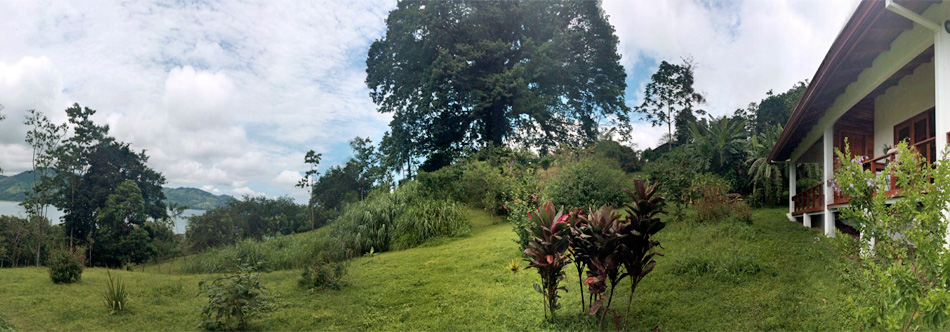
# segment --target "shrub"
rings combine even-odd
[[[676,148],[672,151],[664,154],[660,158],[652,162],[646,163],[644,170],[648,175],[649,179],[654,183],[663,183],[662,194],[673,206],[671,213],[674,221],[681,221],[685,216],[684,210],[686,206],[692,198],[690,191],[693,179],[699,171],[700,166],[693,154],[686,151],[686,146]]]
[[[72,283],[80,280],[83,269],[82,253],[78,250],[57,250],[51,253],[48,262],[48,266],[51,280],[55,283]]]
[[[690,191],[696,210],[696,221],[703,223],[709,222],[730,221],[745,223],[751,223],[751,208],[743,200],[731,199],[728,197],[729,185],[725,180],[718,176],[709,173],[697,175],[693,182]]]
[[[446,236],[461,236],[469,234],[471,228],[469,222],[464,215],[460,204],[449,200],[420,199],[408,206],[405,211],[397,217],[395,222],[392,248],[398,250],[417,246],[432,238]]]
[[[608,204],[616,207],[621,205],[626,198],[622,190],[622,182],[625,177],[625,173],[609,162],[598,159],[582,159],[567,165],[552,179],[545,186],[546,198],[550,199],[554,204],[570,206],[599,206],[603,204]]]
[[[332,262],[328,263],[314,265],[303,268],[301,278],[297,281],[301,287],[308,289],[330,289],[337,290],[343,287],[342,278],[346,275],[347,267],[346,262]]]
[[[526,192],[518,194],[521,199],[515,198],[503,207],[508,213],[507,220],[510,224],[513,230],[518,237],[515,241],[519,246],[519,250],[523,252],[527,245],[531,237],[529,229],[534,226],[535,222],[529,216],[532,209],[536,209],[540,204],[538,197],[535,195],[528,196]]]
[[[555,310],[560,309],[558,290],[565,289],[564,287],[559,287],[559,283],[564,277],[563,267],[570,262],[565,252],[569,246],[568,237],[570,232],[566,221],[569,216],[564,214],[560,211],[556,211],[553,203],[548,202],[538,208],[531,218],[536,220],[536,224],[530,229],[532,238],[524,252],[529,263],[526,268],[536,268],[542,280],[541,285],[535,283],[533,288],[545,298],[545,318],[550,311],[550,319],[554,320]]]
[[[244,264],[238,273],[226,276],[203,280],[198,283],[199,292],[196,296],[205,295],[208,299],[208,304],[202,309],[201,313],[204,319],[197,327],[209,330],[228,330],[240,328],[245,331],[251,318],[260,317],[267,307],[265,293],[266,288],[261,285],[259,273],[254,272],[255,268]]]
[[[885,165],[885,169],[875,173],[864,168],[864,157],[858,158],[851,155],[847,140],[843,152],[835,151],[841,163],[831,184],[835,191],[851,198],[849,205],[841,209],[842,216],[852,221],[861,235],[858,248],[850,252],[855,263],[846,265],[846,276],[856,287],[848,302],[852,315],[861,322],[861,328],[869,330],[948,330],[950,326],[950,261],[950,249],[947,244],[948,219],[945,212],[950,202],[950,163],[947,151],[930,166],[914,148],[901,141],[896,148],[894,159]],[[893,188],[889,186],[892,178],[901,197],[895,200],[884,193]]]
[[[120,279],[111,277],[111,272],[107,271],[108,279],[107,287],[103,293],[104,302],[110,313],[115,314],[127,309],[127,302],[129,293],[127,289]]]

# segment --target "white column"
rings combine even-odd
[[[795,204],[793,199],[797,192],[796,183],[797,179],[797,175],[796,164],[795,160],[791,160],[787,165],[788,166],[789,190],[789,212],[788,217],[790,221],[796,221],[794,216]]]
[[[833,204],[834,200],[834,191],[827,183],[834,178],[833,169],[834,152],[833,129],[833,124],[829,124],[825,129],[823,139],[823,175],[824,181],[822,185],[825,204],[823,216],[824,228],[825,235],[829,237],[834,237],[835,233],[834,216],[833,212],[829,209],[829,205]]]
[[[803,226],[808,228],[812,227],[811,216],[810,214],[806,213],[804,214],[803,215]]]
[[[950,132],[950,35],[943,26],[942,22],[937,22],[941,27],[935,31],[934,47],[935,55],[934,59],[935,71],[935,121],[936,137],[935,142],[937,155],[936,158],[943,158],[943,151],[948,147],[947,137],[947,133]],[[950,231],[946,236],[948,244],[950,244]],[[949,211],[944,211],[946,217]]]

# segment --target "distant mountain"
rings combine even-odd
[[[184,187],[180,188],[169,188],[165,187],[163,191],[168,202],[175,202],[179,204],[188,206],[190,209],[207,210],[225,206],[230,201],[235,200],[234,197],[227,195],[215,195],[207,192],[200,189]]]
[[[199,189],[193,188],[163,188],[167,202],[173,202],[187,206],[191,209],[206,210],[224,206],[230,201],[236,199],[227,195],[215,195]],[[0,201],[22,201],[26,198],[24,192],[32,188],[33,178],[31,171],[26,171],[13,176],[4,176],[0,175]]]
[[[33,176],[31,171],[26,171],[13,176],[6,176],[0,177],[0,200],[9,201],[22,201],[25,197],[24,192],[32,188]]]

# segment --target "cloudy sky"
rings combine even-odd
[[[27,128],[22,123],[27,109],[41,110],[57,122],[65,122],[64,109],[74,102],[98,110],[94,121],[111,125],[111,135],[149,153],[149,166],[165,174],[170,187],[190,186],[220,194],[306,197],[294,184],[299,178],[304,154],[311,149],[325,154],[321,169],[345,163],[351,154],[346,142],[355,136],[369,137],[378,143],[391,117],[376,112],[365,85],[365,57],[370,44],[384,33],[386,16],[396,3],[389,0],[355,1],[26,1],[0,1],[0,102],[8,119],[0,123],[0,166],[8,176],[30,168],[30,153],[23,140]],[[643,88],[660,61],[692,57],[696,64],[696,85],[709,99],[705,108],[715,114],[725,114],[763,98],[767,90],[784,91],[798,81],[811,78],[833,40],[857,5],[856,0],[748,0],[740,1],[691,0],[604,0],[603,6],[620,39],[619,47],[628,76],[627,104],[638,105]],[[638,122],[631,138],[640,148],[655,146],[665,129]]]

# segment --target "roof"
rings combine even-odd
[[[902,31],[913,29],[913,22],[885,8],[885,0],[873,0],[861,2],[832,45],[790,117],[768,158],[770,162],[789,160],[792,152],[805,137],[827,109],[864,70],[871,67],[873,60],[882,53],[889,50],[892,43]],[[855,106],[873,108],[873,99],[908,74],[921,63],[928,62],[934,56],[932,48],[913,60],[887,80]],[[919,14],[936,2],[897,0],[896,2]]]

